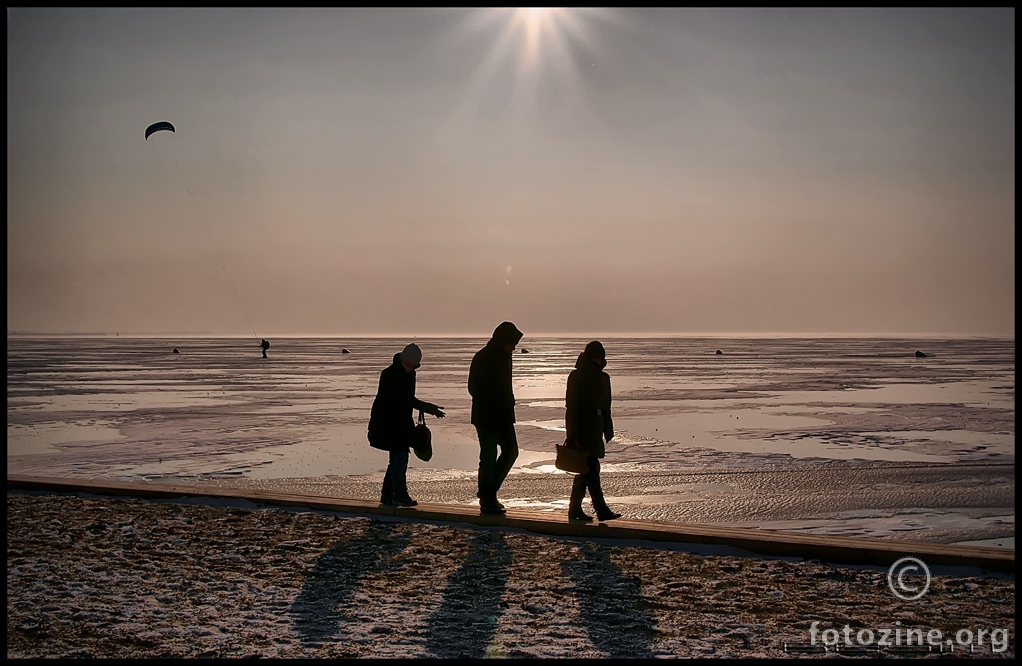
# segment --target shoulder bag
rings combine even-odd
[[[576,439],[568,440],[566,439],[564,443],[557,445],[556,452],[555,467],[563,471],[580,474],[588,472],[589,469],[587,461],[588,453],[580,448]]]
[[[416,456],[424,462],[428,462],[432,456],[431,433],[425,422],[424,413],[420,410],[418,416],[418,422],[415,427],[413,438],[413,450]]]

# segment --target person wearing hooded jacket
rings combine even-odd
[[[443,408],[415,397],[415,371],[420,365],[422,354],[418,346],[413,343],[406,346],[403,351],[394,355],[392,364],[382,371],[377,395],[373,403],[368,428],[368,437],[371,447],[389,451],[389,462],[383,483],[380,500],[382,504],[401,506],[416,506],[417,502],[408,493],[406,476],[410,447],[413,440],[415,423],[411,412],[416,409],[439,418],[444,418]]]
[[[586,453],[588,471],[574,477],[569,504],[569,520],[590,522],[593,518],[582,511],[582,502],[588,489],[597,517],[601,521],[611,520],[622,516],[609,508],[604,498],[600,480],[600,466],[599,459],[604,457],[606,452],[605,442],[609,442],[614,436],[611,408],[611,387],[609,375],[602,369],[606,366],[605,349],[600,341],[591,341],[576,361],[574,370],[568,376],[566,394],[566,437],[568,441],[575,440]]]
[[[478,479],[478,495],[481,513],[500,515],[505,513],[504,507],[497,499],[497,493],[518,456],[518,448],[515,430],[514,397],[512,387],[512,353],[524,334],[512,323],[507,320],[498,325],[486,345],[473,356],[469,372],[468,389],[472,397],[471,420],[476,429],[480,446],[480,457]]]

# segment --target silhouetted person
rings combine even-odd
[[[409,496],[406,477],[410,448],[413,442],[415,423],[411,412],[416,409],[440,418],[446,416],[441,407],[415,398],[415,371],[420,365],[422,354],[417,344],[409,344],[401,352],[394,355],[392,364],[382,371],[377,395],[373,403],[368,428],[368,438],[371,446],[389,452],[389,462],[383,483],[380,502],[387,505],[406,506],[416,506],[417,502]]]
[[[523,335],[513,323],[506,321],[498,325],[486,345],[473,356],[469,372],[468,389],[472,397],[471,421],[476,429],[480,446],[480,458],[478,478],[478,496],[482,514],[505,514],[504,506],[497,500],[497,493],[518,456],[518,448],[514,426],[515,421],[514,408],[515,401],[512,388],[512,353]]]
[[[262,351],[262,358],[268,358],[266,353],[270,346],[270,343],[266,339],[262,339],[260,344]]]
[[[602,370],[606,365],[605,349],[599,341],[591,341],[579,356],[567,380],[565,425],[567,440],[575,440],[587,454],[588,472],[575,475],[570,496],[568,516],[569,520],[592,521],[592,517],[582,511],[582,502],[588,489],[598,520],[603,521],[619,518],[621,514],[613,512],[607,505],[601,488],[599,459],[605,457],[605,442],[609,442],[614,436],[611,412],[611,387],[609,375]]]

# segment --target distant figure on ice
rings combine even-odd
[[[587,454],[588,471],[574,476],[569,503],[569,520],[588,522],[593,518],[582,511],[582,502],[588,488],[597,517],[602,522],[622,517],[607,506],[601,486],[599,459],[605,457],[605,443],[613,439],[614,433],[611,412],[611,388],[609,375],[602,370],[606,365],[605,349],[600,341],[591,341],[575,362],[575,369],[569,374],[567,382],[565,423],[567,440],[575,440]]]
[[[394,355],[392,364],[382,371],[377,394],[372,405],[367,437],[371,446],[389,452],[389,462],[383,483],[380,502],[392,506],[416,506],[417,502],[408,493],[406,475],[410,448],[413,442],[415,427],[412,411],[416,409],[439,418],[444,418],[443,408],[415,397],[416,370],[421,364],[422,353],[419,347],[413,343],[408,345],[400,352]]]
[[[266,339],[262,339],[260,344],[262,351],[262,358],[268,358],[266,353],[270,346],[270,343]]]
[[[920,351],[916,351],[914,355],[918,358],[924,358],[928,355]]]
[[[475,354],[471,362],[468,380],[468,390],[472,397],[471,420],[476,429],[480,447],[478,482],[478,494],[481,513],[499,515],[506,513],[504,507],[497,499],[497,493],[518,456],[518,448],[515,430],[514,397],[512,386],[512,353],[524,334],[512,323],[506,321],[497,326],[487,344]]]
[[[177,354],[179,354],[180,353],[178,349],[176,348],[174,348],[172,353]]]

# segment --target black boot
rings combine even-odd
[[[585,495],[586,487],[581,474],[574,476],[569,503],[568,517],[569,521],[586,522],[590,522],[594,519],[583,512],[581,505]]]
[[[597,514],[597,519],[602,522],[619,518],[623,515],[612,511],[607,504],[605,500],[598,476],[594,483],[590,483],[590,492],[595,510]]]
[[[506,509],[497,499],[495,493],[479,493],[479,501],[480,511],[482,514],[497,515],[502,515],[506,514]]]
[[[477,498],[480,499],[480,506],[486,505],[492,507],[494,507],[501,512],[505,512],[506,507],[501,503],[497,499],[495,494],[487,495],[477,491]]]

